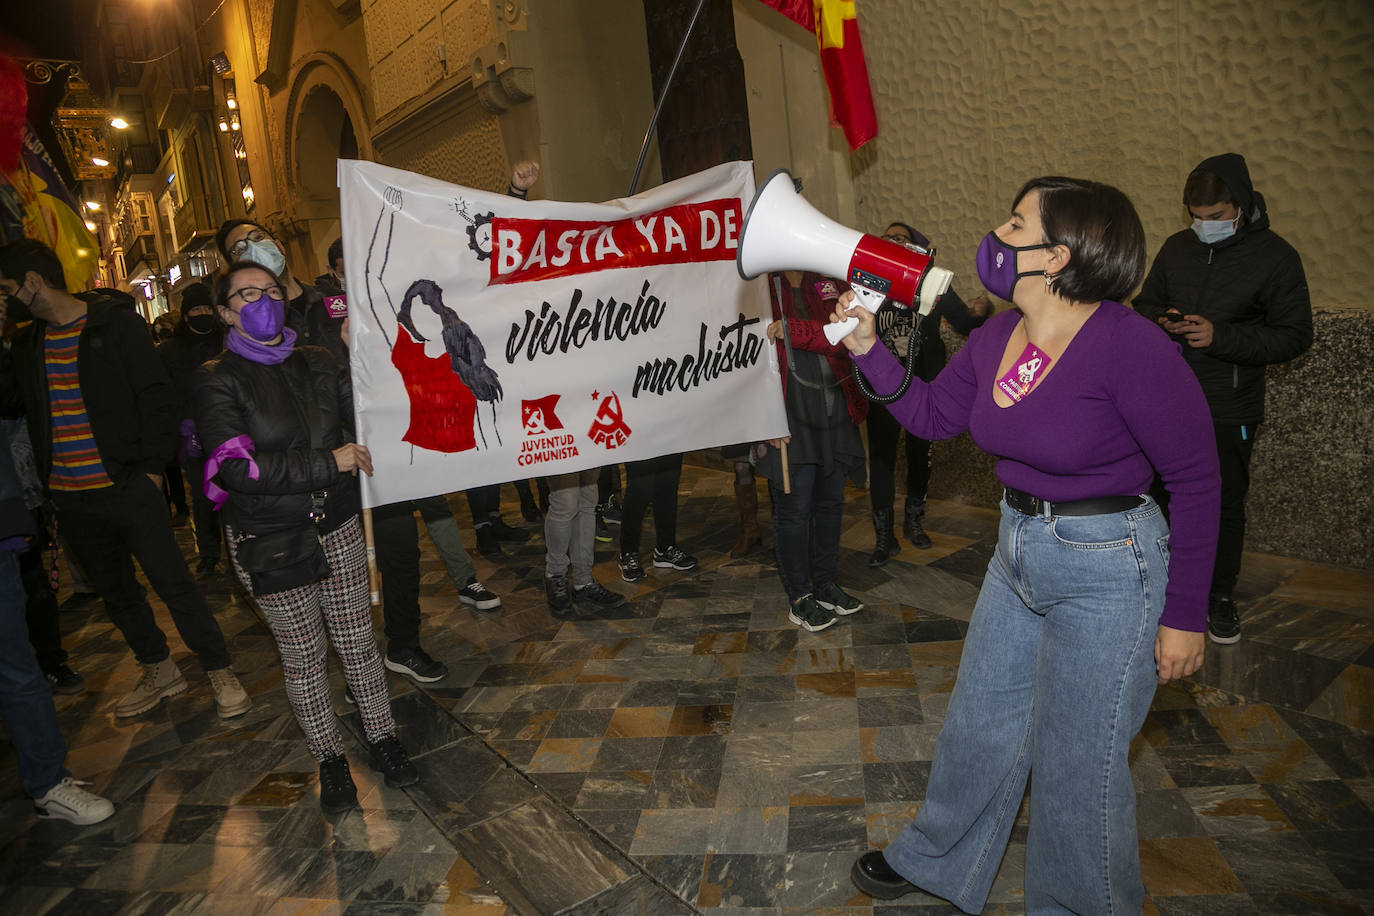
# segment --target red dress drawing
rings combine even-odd
[[[476,398],[453,370],[448,353],[432,358],[425,356],[424,344],[413,340],[408,331],[398,325],[396,339],[392,352],[392,362],[401,374],[411,405],[410,425],[402,440],[422,448],[449,454],[475,449]]]

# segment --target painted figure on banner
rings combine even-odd
[[[471,327],[443,302],[443,290],[432,278],[411,281],[397,310],[384,276],[390,254],[396,214],[403,210],[404,196],[398,188],[387,188],[368,252],[366,271],[368,294],[373,316],[391,348],[391,361],[401,375],[410,403],[410,424],[402,440],[423,449],[451,453],[491,447],[477,405],[479,401],[490,405],[495,446],[501,444],[496,408],[504,393],[497,373],[486,362],[486,349]],[[394,342],[376,312],[376,300],[372,290],[374,276],[397,323]],[[417,298],[429,311],[411,309]],[[382,237],[382,222],[388,223]]]

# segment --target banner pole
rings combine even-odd
[[[373,606],[380,605],[380,578],[376,558],[372,513],[370,508],[365,508],[362,512],[364,534],[370,589],[370,601]]]
[[[627,196],[631,198],[635,195],[641,172],[652,136],[688,41],[692,34],[706,0],[698,0],[668,73],[644,138]]]
[[[782,481],[784,494],[790,495],[790,476],[788,460],[788,443],[785,441],[781,443],[780,453],[782,472]]]

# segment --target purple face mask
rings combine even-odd
[[[243,306],[239,313],[243,333],[259,342],[269,342],[282,333],[285,317],[285,304],[281,299],[273,298],[263,295],[258,299]]]
[[[989,232],[980,243],[976,258],[978,276],[984,287],[990,294],[1010,302],[1017,282],[1021,278],[1041,274],[1043,271],[1032,271],[1018,272],[1016,268],[1017,252],[1053,247],[1048,243],[1016,247],[1005,244],[993,232]]]

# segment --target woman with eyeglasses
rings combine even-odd
[[[1128,751],[1150,708],[1156,685],[1193,674],[1202,665],[1208,592],[1218,529],[1220,481],[1210,415],[1198,381],[1164,331],[1122,303],[1144,276],[1146,235],[1127,195],[1108,185],[1057,176],[1027,181],[1012,203],[1010,218],[982,240],[975,263],[985,289],[1017,306],[987,321],[931,384],[918,380],[888,409],[905,428],[926,439],[950,438],[968,429],[977,445],[997,458],[996,474],[1005,487],[998,540],[969,623],[955,685],[936,747],[923,805],[915,819],[883,850],[866,853],[852,866],[854,884],[874,898],[893,899],[920,889],[944,898],[970,914],[983,910],[1030,779],[1030,812],[1025,857],[1025,909],[1034,914],[1141,913],[1144,899]],[[831,320],[856,315],[860,324],[843,342],[877,393],[893,391],[903,369],[875,336],[873,317],[842,298]],[[1157,471],[1173,498],[1172,529],[1148,491]]]
[[[324,292],[310,283],[296,278],[287,259],[285,246],[266,228],[252,220],[232,219],[224,222],[216,233],[216,244],[225,264],[240,262],[255,263],[277,276],[283,288],[287,326],[297,332],[299,344],[323,347],[345,364],[348,358],[340,332],[343,319],[333,317],[324,299]]]
[[[199,369],[194,402],[196,427],[206,456],[204,487],[224,513],[229,554],[235,573],[263,610],[280,652],[287,697],[320,768],[321,808],[333,815],[358,803],[326,679],[326,635],[341,659],[347,684],[357,702],[374,766],[392,787],[415,784],[419,775],[396,737],[383,666],[374,637],[356,472],[372,473],[369,451],[354,441],[350,372],[322,348],[298,345],[296,332],[285,325],[285,295],[279,278],[255,263],[239,262],[228,267],[215,286],[218,314],[227,327],[224,353]]]

